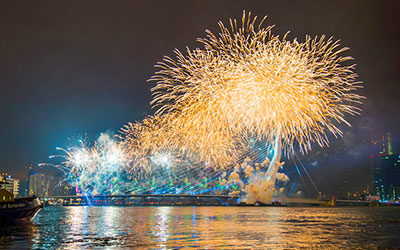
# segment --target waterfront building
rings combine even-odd
[[[40,198],[57,196],[70,195],[75,195],[74,189],[69,185],[65,181],[62,177],[63,176],[47,174],[40,172],[33,172],[33,171],[29,173],[28,181],[29,191],[29,196],[35,195]]]
[[[35,195],[40,198],[44,197],[48,197],[49,195],[50,182],[48,176],[43,173],[37,172],[31,172],[29,176],[29,194],[30,196]]]
[[[1,180],[6,182],[5,183],[3,186],[5,190],[6,189],[9,192],[13,194],[15,198],[16,197],[19,196],[19,180],[11,177],[12,176],[6,173],[1,173]]]
[[[373,192],[375,196],[379,196],[382,201],[400,200],[400,155],[393,153],[391,142],[391,136],[388,132],[384,141],[382,149],[378,155],[371,155],[370,157],[373,170],[373,185],[374,189]]]

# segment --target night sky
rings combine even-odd
[[[399,90],[400,80],[400,31],[400,1],[231,1],[95,1],[0,1],[0,169],[22,178],[26,176],[25,165],[48,161],[48,156],[56,152],[56,146],[65,146],[68,138],[75,138],[87,134],[94,137],[99,133],[109,130],[117,132],[124,123],[141,119],[152,112],[149,105],[151,99],[150,84],[145,81],[155,72],[153,65],[165,55],[172,55],[175,48],[184,50],[186,45],[192,48],[199,46],[195,39],[205,35],[205,29],[217,31],[217,21],[227,22],[229,17],[240,18],[244,9],[261,17],[268,14],[266,25],[275,24],[274,34],[283,34],[290,30],[290,38],[298,37],[301,42],[307,34],[312,36],[325,34],[341,40],[341,45],[351,48],[348,54],[354,57],[360,80],[364,82],[362,93],[368,98],[363,108],[362,116],[349,119],[354,127],[344,128],[345,138],[332,139],[330,149],[321,149],[316,146],[311,154],[302,157],[312,176],[324,192],[335,193],[364,188],[371,180],[371,172],[368,166],[368,141],[388,131],[392,132],[395,138],[400,134]]]

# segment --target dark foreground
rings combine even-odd
[[[384,247],[393,248],[400,247],[400,208],[396,207],[259,207],[99,207],[67,207],[56,206],[43,208],[31,223],[20,225],[2,226],[0,230],[0,248],[29,249],[49,249],[60,248],[64,249],[97,248],[117,249],[134,247],[153,248],[197,247],[202,248],[299,248],[371,248]]]
[[[40,202],[38,198],[31,197],[27,198],[17,198],[11,201],[1,202],[0,205],[0,223],[3,225],[13,223],[20,223],[30,221],[32,220],[43,206]]]

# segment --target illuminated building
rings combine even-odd
[[[19,194],[19,180],[11,177],[12,176],[6,173],[2,173],[1,175],[1,179],[5,181],[6,183],[4,186],[5,189],[14,195],[14,197],[18,196]]]
[[[29,196],[35,195],[38,197],[49,197],[63,195],[75,195],[73,188],[63,181],[63,177],[50,175],[39,172],[33,172],[33,171],[29,173],[28,183],[29,187]]]
[[[46,175],[42,173],[38,172],[34,173],[34,171],[29,177],[29,194],[30,196],[35,195],[38,197],[48,197],[49,195],[49,191],[50,185],[49,176]]]
[[[370,156],[371,161],[373,169],[373,173],[374,195],[379,196],[381,200],[385,201],[394,200],[400,200],[400,155],[394,154],[391,143],[391,136],[388,132],[387,135],[384,139],[382,145],[383,147],[379,155],[375,156],[374,155]]]

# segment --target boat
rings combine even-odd
[[[2,184],[5,183],[0,181],[0,220],[1,224],[6,223],[13,223],[24,222],[33,220],[39,211],[43,206],[37,197],[15,198],[12,193],[2,188]]]
[[[258,206],[262,207],[267,206],[273,206],[286,207],[287,205],[280,203],[282,202],[277,201],[273,201],[270,203],[265,203],[257,200],[255,203],[249,204],[248,204],[244,202],[241,202],[237,205],[240,206],[255,206],[259,207]]]

